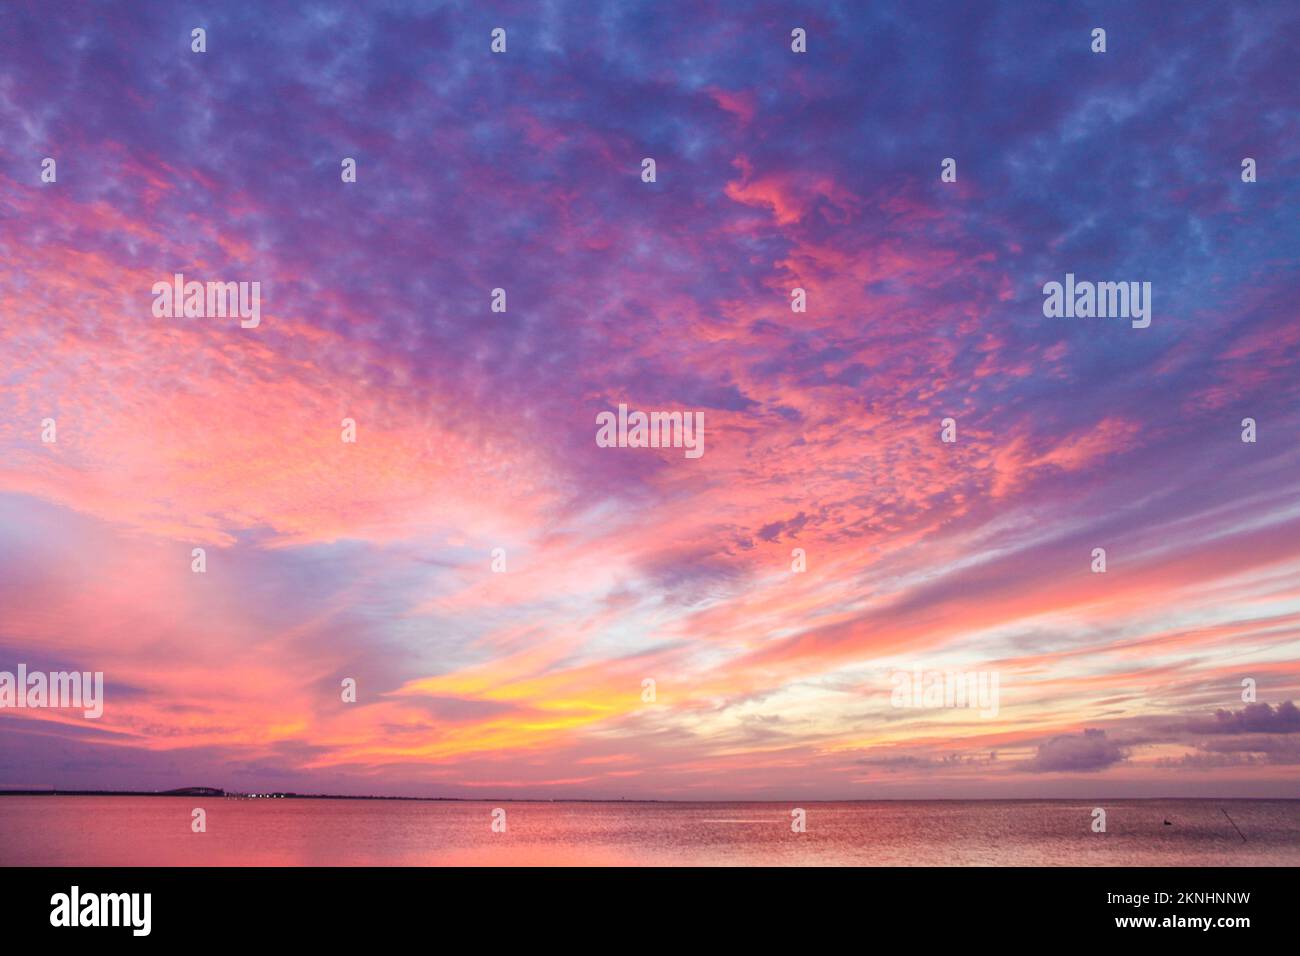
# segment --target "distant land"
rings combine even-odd
[[[984,803],[1110,801],[1131,803],[1136,802],[1296,802],[1298,798],[1269,797],[1110,797],[1091,795],[1072,797],[960,798],[913,798],[873,797],[817,799],[802,797],[755,799],[721,799],[713,800],[696,798],[675,800],[645,798],[462,797],[431,797],[375,795],[317,794],[289,792],[238,792],[209,787],[187,787],[161,791],[30,789],[5,789],[0,786],[0,796],[45,796],[220,797],[238,799],[363,800],[412,801],[418,802],[567,803],[583,804],[632,803],[669,804],[674,803],[716,803],[720,804],[763,803]]]
[[[309,799],[332,800],[377,800],[459,802],[537,802],[604,803],[616,802],[649,803],[674,802],[651,799],[599,799],[565,798],[421,797],[374,795],[311,794],[289,792],[237,792],[208,787],[186,787],[163,791],[91,790],[33,789],[0,789],[0,796],[116,796],[149,797],[209,796],[245,799]],[[693,800],[681,802],[710,802]],[[753,801],[758,802],[783,802],[779,801]],[[717,801],[722,802],[746,802],[742,801]]]

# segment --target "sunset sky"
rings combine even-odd
[[[1300,641],[1300,11],[1290,3],[462,3],[286,4],[250,3],[7,4],[0,38],[0,669],[103,671],[104,717],[53,709],[0,711],[0,786],[263,790],[474,797],[816,798],[1299,795]],[[261,326],[245,330],[236,318],[156,318],[152,286],[178,273],[192,280],[261,282]],[[596,446],[596,415],[618,407],[705,412],[705,452]],[[1152,321],[1044,317],[1042,286],[1065,278],[1152,283]],[[997,673],[1000,710],[894,708],[891,674],[916,669]],[[507,29],[507,53],[489,51],[492,28]],[[808,53],[791,52],[792,28],[807,29]],[[1107,29],[1107,52],[1090,52],[1092,28]],[[192,28],[207,29],[207,53],[191,52]],[[943,158],[957,159],[957,182],[939,181]],[[807,289],[807,313],[791,312],[793,288]],[[356,158],[357,182],[341,182],[342,158]],[[495,287],[507,290],[508,312],[489,310]],[[192,549],[206,549],[207,573],[191,572]],[[1242,182],[1242,158],[1256,159],[1258,182]],[[40,181],[44,157],[57,160],[57,182]]]

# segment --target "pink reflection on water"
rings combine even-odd
[[[0,796],[0,865],[321,866],[358,865],[407,866],[1050,865],[1300,865],[1300,801],[1107,801],[1108,833],[1091,832],[1093,804],[1076,801],[970,801],[807,803],[807,833],[790,832],[790,805],[773,803],[501,803],[422,801],[120,797]],[[199,806],[207,812],[207,833],[191,832],[191,810]],[[492,833],[492,809],[506,809],[507,832]],[[1244,844],[1220,811],[1225,804],[1248,839]]]

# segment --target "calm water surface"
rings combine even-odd
[[[806,803],[807,833],[791,833],[789,803],[646,803],[458,802],[140,797],[0,796],[0,865],[841,865],[1300,865],[1300,801],[1107,801],[1107,834],[1091,833],[1093,803],[1077,801],[880,802]],[[498,805],[507,811],[507,833],[491,833],[491,810]],[[207,833],[191,833],[191,809],[207,810]],[[1244,844],[1220,809],[1225,809],[1248,839]]]

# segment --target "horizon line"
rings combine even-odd
[[[110,796],[167,797],[206,796],[241,799],[385,800],[429,802],[526,803],[698,803],[732,804],[741,803],[819,803],[932,802],[939,803],[962,802],[1081,802],[1104,801],[1110,802],[1191,801],[1212,802],[1219,801],[1300,802],[1300,797],[1252,797],[1196,796],[1114,797],[1092,796],[1054,797],[909,797],[720,799],[661,798],[507,797],[449,797],[300,793],[287,791],[237,792],[219,788],[189,787],[162,791],[27,789],[0,789],[0,796]],[[193,792],[202,790],[216,791],[209,793]]]

